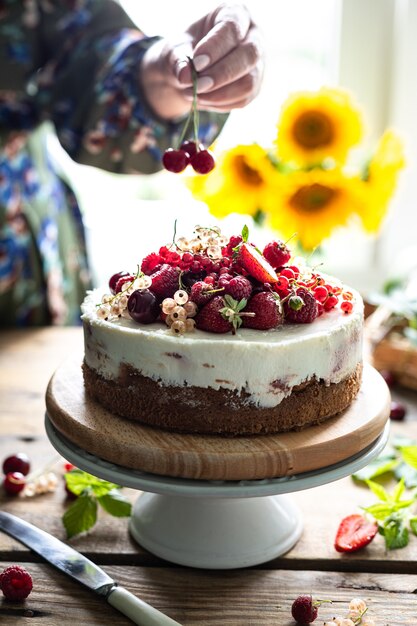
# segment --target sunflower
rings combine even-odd
[[[256,216],[263,207],[265,194],[269,193],[270,181],[280,176],[271,161],[267,151],[256,143],[251,145],[239,145],[223,153],[217,160],[216,168],[207,176],[193,176],[188,179],[188,185],[195,197],[207,204],[211,212],[218,217],[223,217],[231,213],[236,213]]]
[[[375,152],[368,165],[362,189],[364,199],[363,206],[363,210],[360,214],[361,221],[365,230],[370,233],[376,233],[379,229],[388,209],[388,204],[396,188],[399,172],[405,165],[404,151],[401,139],[391,130],[387,130],[380,139]]]
[[[285,177],[284,182],[269,194],[267,203],[265,207],[271,227],[279,232],[284,238],[288,238],[296,233],[301,246],[306,250],[312,250],[331,234],[336,227],[346,225],[351,217],[362,210],[361,203],[361,196],[357,187],[361,182],[359,178],[351,177],[347,178],[339,169],[327,170],[316,169],[308,171],[295,171]]]
[[[294,162],[300,165],[308,165],[321,162],[323,159],[330,158],[339,163],[343,163],[350,148],[359,142],[362,136],[362,127],[361,114],[354,104],[348,92],[338,89],[323,88],[317,92],[303,92],[294,94],[287,99],[282,108],[278,126],[278,132],[276,142],[277,157],[285,161]]]

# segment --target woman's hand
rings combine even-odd
[[[194,23],[179,37],[174,40],[163,39],[151,46],[144,56],[141,68],[141,81],[144,92],[149,104],[162,119],[173,119],[185,115],[190,109],[193,96],[191,66],[188,59],[192,58],[198,74],[197,86],[198,108],[218,112],[228,112],[233,109],[246,106],[259,92],[263,71],[263,56],[259,32],[252,21],[247,9],[242,4],[222,4],[215,10]]]

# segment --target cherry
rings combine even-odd
[[[127,274],[118,279],[115,288],[115,293],[118,293],[122,291],[125,284],[130,283],[135,279],[135,275]],[[127,287],[124,288],[127,289]]]
[[[111,276],[109,280],[109,287],[110,291],[113,295],[117,293],[116,288],[117,282],[118,282],[120,278],[131,275],[129,273],[124,271],[121,271]]]
[[[15,495],[22,491],[25,486],[26,481],[24,475],[20,472],[10,472],[6,474],[3,482],[3,486],[7,494],[11,495]]]
[[[391,404],[390,419],[396,421],[401,421],[405,418],[406,414],[407,411],[405,406],[399,402],[393,401]]]
[[[162,158],[162,162],[165,169],[171,172],[176,173],[180,173],[185,169],[188,164],[189,159],[188,155],[183,149],[176,150],[169,147],[164,153]]]
[[[199,270],[195,272],[191,270],[186,270],[181,275],[181,282],[186,289],[189,291],[194,283],[203,280],[205,274],[203,271]]]
[[[180,149],[187,153],[189,159],[195,155],[197,151],[197,146],[195,142],[194,141],[186,140],[181,144]]]
[[[22,453],[17,454],[7,457],[4,461],[2,467],[4,475],[12,472],[18,472],[25,476],[29,473],[30,469],[30,463],[29,458],[26,454]]]
[[[156,321],[161,311],[157,298],[149,289],[135,290],[130,296],[128,302],[128,311],[133,320],[139,323],[148,324]]]
[[[213,156],[208,150],[204,149],[197,152],[190,160],[191,165],[196,172],[202,174],[206,174],[213,170],[215,166],[215,161]]]

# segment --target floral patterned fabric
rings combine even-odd
[[[0,326],[78,323],[79,305],[90,282],[82,218],[76,199],[71,190],[58,176],[49,157],[42,127],[45,121],[52,122],[62,145],[71,157],[78,162],[118,173],[152,173],[160,169],[161,155],[174,142],[183,122],[167,123],[155,118],[145,101],[138,80],[138,68],[143,53],[156,39],[144,36],[130,20],[117,3],[111,0],[0,0]],[[228,116],[204,113],[200,115],[201,140],[210,145]]]

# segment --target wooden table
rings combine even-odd
[[[342,517],[360,511],[359,506],[372,503],[373,496],[347,478],[335,483],[291,495],[302,510],[305,526],[302,538],[289,553],[263,565],[243,570],[208,571],[185,568],[168,563],[145,551],[129,537],[127,519],[117,519],[104,514],[90,533],[72,539],[69,543],[105,569],[112,577],[132,592],[184,625],[243,625],[292,626],[290,608],[294,598],[301,593],[310,593],[319,598],[333,599],[333,604],[321,607],[317,625],[335,615],[345,615],[351,597],[363,597],[370,606],[369,611],[379,626],[417,625],[417,537],[412,537],[407,548],[386,553],[382,537],[378,537],[364,550],[348,555],[339,555],[333,548],[335,532]],[[35,469],[56,454],[44,432],[44,393],[50,376],[66,357],[82,345],[82,333],[80,328],[48,329],[0,332],[0,461],[14,452],[27,452]],[[8,565],[18,563],[27,568],[34,577],[34,590],[23,605],[0,600],[0,624],[6,626],[20,625],[65,626],[70,624],[126,626],[132,623],[96,596],[62,574],[19,543],[0,532],[0,571]],[[33,498],[9,497],[0,492],[0,507],[33,523],[65,541],[61,517],[68,504],[62,482],[54,493]],[[417,395],[413,392],[395,391],[393,396],[404,401],[409,410],[405,422],[393,424],[393,432],[417,439]],[[133,501],[138,493],[125,489]]]

